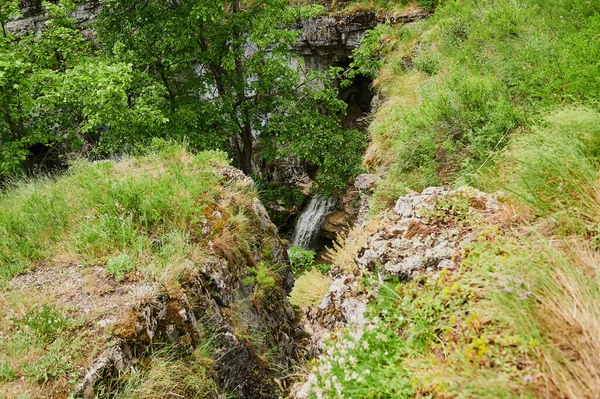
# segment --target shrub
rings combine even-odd
[[[305,249],[302,247],[294,246],[296,247],[291,247],[288,251],[288,255],[290,260],[290,264],[295,275],[299,275],[310,269],[312,267],[316,253],[313,251]]]
[[[324,297],[327,293],[331,284],[330,280],[319,271],[315,269],[308,271],[297,278],[289,298],[291,304],[302,308],[318,304]]]

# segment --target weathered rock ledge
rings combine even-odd
[[[366,276],[380,283],[392,277],[409,280],[421,275],[431,276],[441,269],[453,270],[458,267],[464,246],[475,239],[477,228],[484,220],[489,222],[502,215],[504,206],[499,200],[501,194],[487,194],[473,188],[465,187],[454,190],[444,187],[430,187],[419,193],[412,193],[398,199],[394,210],[380,215],[373,221],[378,227],[357,248],[356,243],[347,246],[346,251],[355,251],[350,254],[354,259],[354,266],[351,270],[334,265],[330,274],[332,282],[329,292],[319,305],[304,310],[304,327],[313,340],[306,346],[313,355],[321,351],[324,337],[343,327],[352,326],[359,329],[366,322],[365,315],[369,298],[373,291],[363,289],[359,281],[361,277]],[[364,191],[372,184],[372,176],[365,176]],[[356,226],[354,231],[360,231],[364,227]]]

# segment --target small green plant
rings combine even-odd
[[[44,383],[50,380],[58,378],[65,374],[69,371],[69,366],[68,359],[54,352],[50,352],[32,364],[23,365],[23,373],[28,380],[35,383]]]
[[[16,378],[16,371],[6,363],[0,363],[0,382],[7,382],[14,381]]]
[[[19,325],[27,327],[42,340],[45,342],[51,342],[57,337],[60,332],[68,328],[69,324],[69,319],[63,315],[60,311],[53,307],[46,304],[41,305],[43,306],[36,306],[29,310],[25,315],[18,323]]]
[[[433,223],[448,223],[452,221],[456,221],[460,223],[466,222],[474,213],[471,203],[471,199],[466,195],[459,193],[451,195],[446,195],[435,199],[432,207],[428,208],[423,208],[421,212],[421,216]]]
[[[302,247],[295,246],[288,249],[288,254],[290,261],[291,268],[295,275],[299,275],[310,269],[312,267],[316,254],[314,251],[308,250]]]
[[[274,272],[268,266],[265,262],[260,262],[256,268],[252,268],[252,267],[247,270],[253,275],[246,277],[243,281],[243,283],[248,285],[252,284],[256,284],[262,289],[269,290],[275,287],[275,278],[272,276]]]
[[[117,280],[122,280],[128,272],[135,270],[135,266],[131,257],[125,254],[122,254],[118,256],[110,259],[107,264],[106,270]]]
[[[323,275],[327,274],[330,270],[331,270],[332,266],[331,264],[314,264],[312,269],[317,271]]]
[[[439,72],[441,65],[440,55],[429,51],[425,51],[421,50],[418,55],[414,57],[413,62],[416,69],[429,75],[435,75]]]

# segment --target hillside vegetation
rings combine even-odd
[[[502,190],[504,206],[501,217],[484,220],[474,217],[460,198],[435,203],[433,225],[465,227],[479,238],[462,250],[459,272],[442,272],[410,282],[389,281],[380,287],[376,277],[365,275],[366,292],[378,292],[370,307],[370,322],[363,331],[351,328],[331,341],[325,355],[315,364],[312,394],[318,397],[386,398],[508,398],[531,397],[556,398],[595,398],[600,387],[597,358],[600,281],[598,262],[599,191],[600,87],[600,3],[592,1],[555,0],[551,1],[519,0],[469,1],[441,1],[430,18],[407,26],[381,27],[366,44],[384,58],[375,83],[382,99],[370,125],[372,140],[363,163],[384,179],[375,189],[370,222],[356,229],[331,254],[333,262],[356,273],[355,256],[370,234],[385,224],[385,217],[375,215],[392,207],[400,196],[435,185],[470,185],[488,192]],[[355,54],[355,64],[362,68],[373,67],[371,55]]]
[[[210,398],[225,394],[241,397],[270,394],[273,371],[292,356],[287,336],[291,321],[286,298],[289,287],[287,261],[273,225],[260,204],[252,181],[228,164],[222,152],[193,153],[182,146],[155,140],[152,148],[137,156],[99,162],[77,161],[64,175],[15,183],[0,198],[0,398],[150,398],[167,397]],[[275,318],[278,330],[271,328]]]

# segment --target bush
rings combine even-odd
[[[321,301],[327,293],[331,284],[330,280],[317,270],[310,270],[298,277],[290,294],[289,299],[291,304],[302,308],[315,305],[321,302]]]
[[[288,255],[290,260],[290,264],[295,275],[300,275],[311,268],[313,264],[316,253],[313,251],[305,249],[302,247],[295,246],[297,247],[291,247],[288,251]]]

